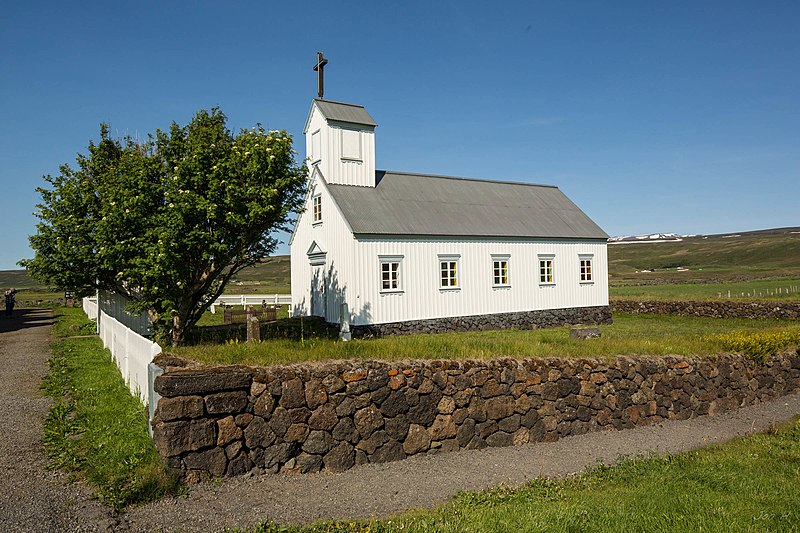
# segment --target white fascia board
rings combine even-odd
[[[309,186],[308,186],[303,202],[304,207],[308,201],[310,195],[312,194],[313,190],[312,184],[316,179],[317,174],[321,174],[317,166],[314,166],[308,181]],[[302,219],[306,212],[306,209],[304,208],[299,215],[295,222],[288,244],[291,246],[300,223]]]
[[[306,122],[305,123],[303,132],[305,135],[308,131],[308,130],[313,113],[315,109],[318,109],[316,100],[312,100],[312,105],[309,111]],[[321,109],[320,112],[321,114]],[[324,119],[324,114],[323,117]]]

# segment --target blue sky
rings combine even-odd
[[[318,49],[331,61],[326,68],[326,98],[363,104],[379,124],[376,132],[378,169],[556,184],[611,235],[651,232],[710,233],[800,225],[800,2],[715,2],[567,1],[537,2],[137,2],[16,2],[6,5],[0,21],[0,180],[2,225],[0,269],[15,268],[16,260],[32,256],[26,237],[35,231],[35,206],[43,174],[54,174],[98,136],[100,122],[109,122],[113,134],[142,134],[189,120],[199,108],[222,107],[233,129],[248,128],[259,122],[269,129],[286,129],[295,135],[300,158],[305,156],[302,128],[317,85],[313,67]]]

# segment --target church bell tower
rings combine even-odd
[[[375,187],[375,128],[377,124],[363,106],[324,99],[323,71],[327,61],[319,51],[317,63],[314,68],[318,75],[318,98],[313,99],[305,127],[307,161],[312,172],[316,166],[328,184],[333,184]]]

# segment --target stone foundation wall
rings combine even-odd
[[[782,396],[800,388],[800,354],[788,354],[760,365],[736,354],[703,358],[618,358],[609,363],[590,359],[508,359],[484,361],[338,362],[262,368],[236,367],[204,367],[162,354],[155,361],[165,372],[155,380],[155,390],[162,396],[154,417],[154,440],[159,453],[190,482],[218,476],[234,476],[253,470],[261,472],[314,472],[323,469],[342,471],[359,464],[393,461],[413,455],[556,440],[564,436],[606,429],[621,429],[720,412]]]
[[[719,318],[750,318],[789,319],[796,320],[800,319],[800,302],[740,302],[728,300],[712,301],[650,301],[628,300],[611,300],[611,308],[613,312],[660,314],[672,314],[686,316],[699,316]]]
[[[544,310],[441,318],[359,326],[351,326],[353,336],[362,337],[411,334],[510,329],[532,329],[580,324],[607,324],[612,322],[611,311],[608,306]]]

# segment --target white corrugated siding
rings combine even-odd
[[[311,163],[318,159],[320,169],[329,182],[346,185],[369,186],[374,186],[375,178],[375,135],[369,126],[359,127],[355,125],[351,126],[327,122],[318,109],[314,106],[309,123],[308,133],[306,137],[306,152]],[[341,132],[342,128],[358,131],[361,150],[361,161],[342,160],[341,139]],[[312,154],[312,134],[319,129],[321,154]]]
[[[357,241],[355,266],[358,273],[358,281],[352,284],[348,297],[354,324],[381,323],[421,319],[572,307],[601,306],[608,304],[607,264],[606,243],[599,241],[521,241],[437,240],[365,239]],[[380,255],[402,255],[402,293],[380,293],[379,260]],[[439,255],[459,255],[459,290],[441,290],[439,286]],[[494,288],[492,277],[492,254],[509,256],[510,288]],[[541,254],[554,256],[555,284],[548,286],[539,284],[538,261]],[[581,283],[579,279],[579,255],[593,255],[593,283]]]
[[[348,286],[349,279],[344,277],[348,274],[352,276],[356,275],[353,265],[353,250],[355,241],[339,210],[335,205],[323,181],[314,174],[310,183],[313,190],[308,196],[304,211],[301,215],[296,228],[291,247],[291,271],[292,305],[293,314],[308,316],[315,314],[311,306],[312,299],[311,288],[315,269],[320,269],[324,291],[323,295],[326,321],[338,323],[340,307],[349,291]],[[317,267],[310,264],[307,252],[314,242],[327,253],[325,265]],[[322,196],[322,224],[312,224],[312,198],[316,193]]]

